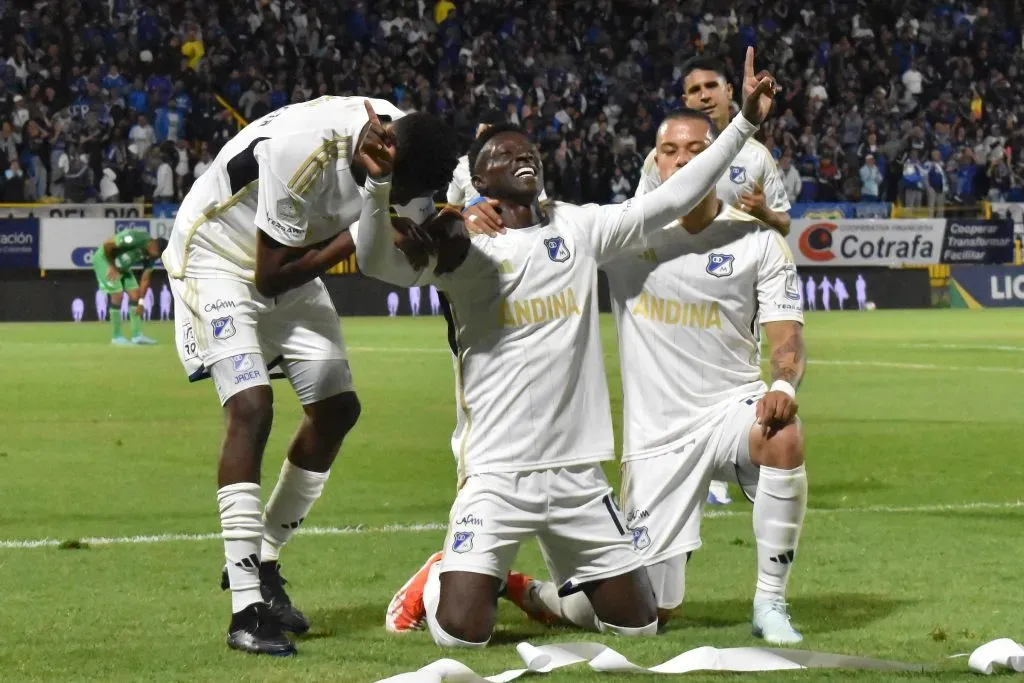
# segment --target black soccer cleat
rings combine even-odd
[[[267,604],[261,602],[252,604],[241,611],[233,614],[227,636],[227,643],[230,648],[254,654],[263,654],[282,657],[297,655],[297,650],[284,634],[280,623]]]
[[[269,605],[271,613],[277,618],[283,630],[299,635],[306,633],[310,627],[310,623],[306,616],[293,605],[284,587],[288,582],[281,576],[279,564],[275,561],[260,563],[259,570],[262,596],[265,602]]]

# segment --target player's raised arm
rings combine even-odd
[[[763,72],[758,86],[744,102],[742,111],[710,146],[655,190],[641,197],[635,197],[623,204],[593,207],[598,229],[589,232],[597,261],[604,261],[612,258],[624,249],[640,246],[646,235],[665,229],[678,218],[690,212],[715,186],[718,180],[749,138],[768,115],[776,89],[775,80],[768,74]]]

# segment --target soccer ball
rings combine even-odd
[[[869,311],[877,310],[876,309],[876,304],[871,301],[867,301],[865,305],[865,309]]]

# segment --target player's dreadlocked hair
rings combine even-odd
[[[491,139],[502,133],[512,132],[519,133],[525,136],[527,135],[526,131],[521,127],[515,124],[509,123],[499,123],[488,128],[475,139],[471,145],[467,154],[468,158],[469,168],[471,176],[475,174],[476,165],[481,152]]]
[[[458,162],[458,142],[454,130],[440,118],[432,114],[423,112],[413,112],[395,121],[393,129],[396,137],[396,157],[392,175],[394,183],[414,190],[417,195],[436,192],[448,187]]]
[[[725,64],[721,61],[715,58],[703,56],[695,56],[684,63],[682,67],[682,77],[684,81],[693,72],[699,70],[708,71],[716,73],[727,83],[729,83],[729,76]]]

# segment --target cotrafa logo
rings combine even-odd
[[[833,233],[837,227],[834,223],[821,222],[813,224],[804,230],[799,239],[799,248],[801,252],[807,259],[817,262],[826,262],[836,258],[832,251],[833,243]]]

